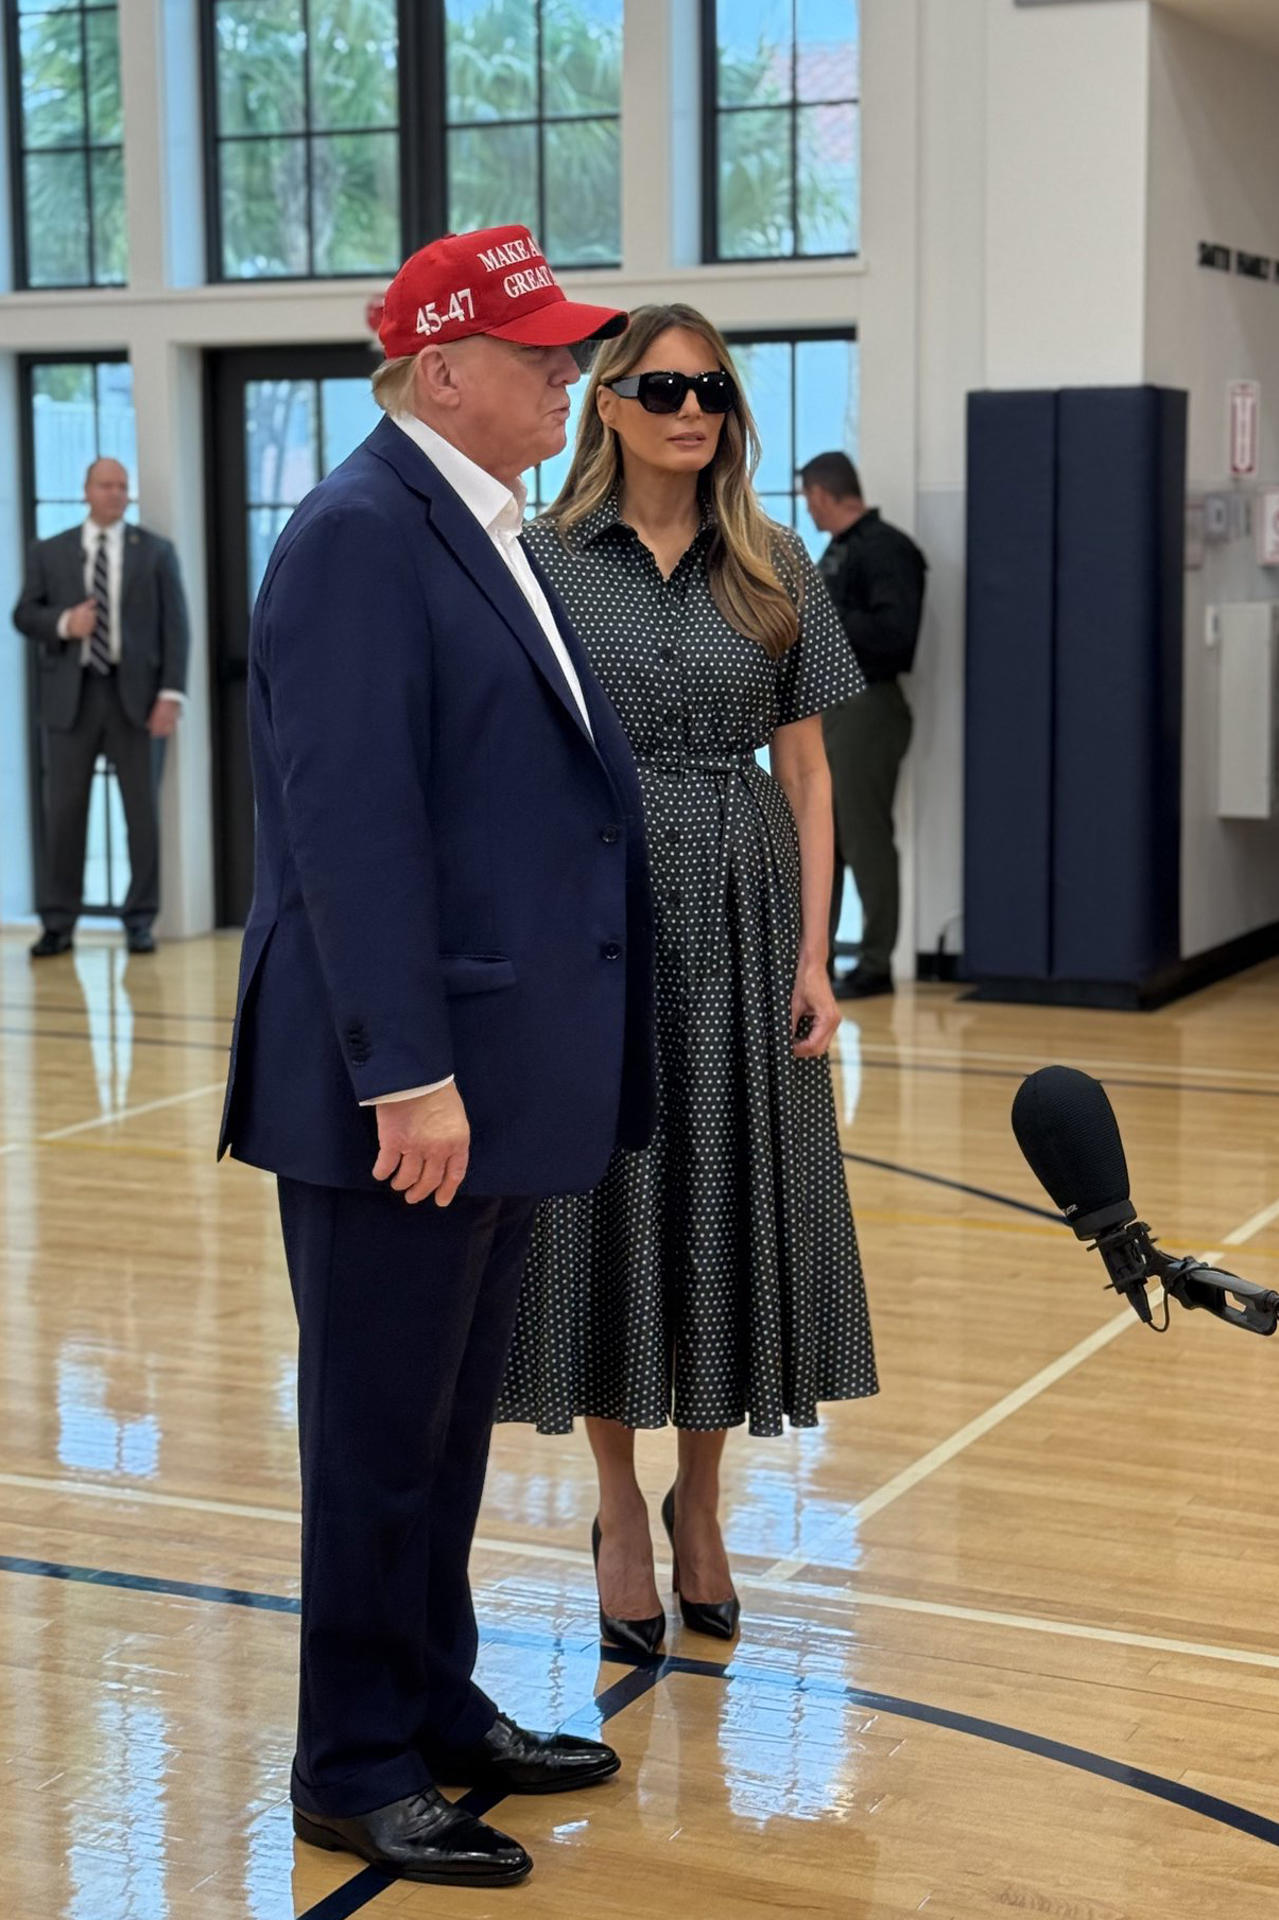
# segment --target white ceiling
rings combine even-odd
[[[1159,0],[1160,4],[1194,19],[1211,30],[1249,43],[1279,58],[1279,0]]]

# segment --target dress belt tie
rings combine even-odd
[[[749,778],[750,770],[760,771],[753,751],[718,755],[679,751],[636,755],[639,766],[684,779],[690,774],[703,774],[725,779],[722,799],[714,910],[707,926],[702,961],[697,973],[698,985],[727,971],[727,896],[733,832],[742,789],[755,801]]]

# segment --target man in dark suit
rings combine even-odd
[[[128,473],[115,459],[98,459],[89,467],[84,488],[90,514],[83,524],[32,545],[14,623],[38,646],[38,718],[45,731],[46,833],[38,907],[45,931],[30,951],[36,959],[69,952],[81,908],[90,792],[97,758],[104,752],[116,769],[126,820],[132,881],[121,914],[132,953],[154,952],[152,926],[159,908],[158,780],[164,741],[173,734],[184,699],[189,638],[186,608],[175,552],[170,542],[124,521],[129,495]]]
[[[566,302],[527,229],[507,228],[439,240],[406,262],[386,295],[375,394],[390,417],[303,502],[278,542],[259,593],[251,636],[249,709],[257,818],[255,894],[247,926],[221,1150],[277,1174],[286,1252],[298,1315],[303,1536],[300,1714],[292,1787],[296,1833],[414,1879],[494,1884],[521,1878],[531,1864],[522,1847],[442,1798],[437,1785],[464,1785],[500,1795],[588,1786],[616,1772],[618,1756],[597,1742],[525,1733],[472,1681],[478,1639],[466,1568],[536,1198],[597,1185],[615,1146],[642,1146],[652,1130],[651,923],[639,784],[625,738],[553,593],[521,544],[525,468],[562,450],[576,342],[623,328],[624,314]]]

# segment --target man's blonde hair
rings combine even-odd
[[[372,375],[372,390],[375,401],[385,412],[392,415],[409,410],[409,402],[419,356],[415,354],[385,359]]]

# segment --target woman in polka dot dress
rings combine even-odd
[[[730,1638],[739,1615],[718,1521],[718,1468],[728,1428],[747,1422],[757,1436],[815,1424],[818,1402],[873,1394],[878,1382],[826,1054],[840,1020],[826,972],[833,848],[832,805],[819,713],[861,691],[860,673],[824,585],[797,536],[764,516],[751,485],[759,443],[724,340],[693,308],[642,307],[623,336],[602,346],[586,395],[574,459],[561,496],[525,539],[562,601],[629,736],[641,772],[655,896],[659,1127],[647,1150],[618,1155],[595,1193],[548,1202],[535,1230],[499,1416],[558,1434],[584,1415],[600,1478],[595,1544],[604,1633],[634,1650],[653,1651],[664,1636],[646,1509],[634,1472],[634,1430],[673,1423],[679,1432],[675,1484],[664,1505],[685,1623]],[[772,778],[755,756],[770,747]]]

